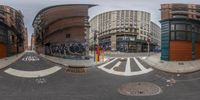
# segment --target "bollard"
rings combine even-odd
[[[102,62],[104,62],[104,51],[102,51]]]
[[[95,58],[96,63],[98,63],[98,54],[96,54],[95,56],[96,60]]]

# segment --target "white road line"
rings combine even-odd
[[[126,66],[125,71],[126,72],[121,72],[113,70],[113,68],[114,68],[120,65],[121,63],[121,61],[118,62],[110,69],[105,68],[105,66],[106,66],[111,63],[117,60],[119,58],[116,58],[109,62],[98,67],[99,68],[104,71],[111,74],[123,76],[129,76],[140,75],[151,72],[153,69],[151,68],[147,68],[149,69],[145,68],[134,56],[134,60],[138,66],[141,70],[139,71],[131,72],[130,58],[127,58]]]
[[[115,67],[119,67],[119,65],[123,62],[119,61],[111,68],[112,71]]]
[[[113,62],[117,60],[119,58],[116,58],[111,61],[102,65],[98,66],[98,68],[102,68]]]
[[[127,58],[126,66],[125,71],[125,73],[130,73],[131,72],[130,59],[131,58]]]
[[[134,60],[138,66],[142,71],[147,69],[134,57]]]
[[[102,69],[101,67],[102,70],[108,73],[116,75],[124,76],[128,76],[141,75],[149,72],[153,70],[153,69],[150,68],[142,71],[130,72],[129,73],[121,72],[116,71],[107,69],[103,67]]]
[[[11,75],[24,78],[31,78],[42,77],[47,76],[56,72],[60,70],[61,68],[62,70],[62,68],[58,66],[53,66],[55,67],[52,67],[48,69],[37,71],[24,71],[11,68],[9,68],[6,70],[4,72]]]

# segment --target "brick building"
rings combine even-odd
[[[85,49],[88,49],[83,47],[87,47],[88,41],[88,30],[89,26],[88,19],[88,8],[89,8],[95,5],[81,4],[68,4],[66,5],[58,5],[45,8],[39,11],[35,18],[33,22],[34,32],[36,36],[36,51],[40,53],[43,53],[55,56],[59,56],[78,55],[88,55],[88,50]]]
[[[31,36],[31,45],[30,49],[32,50],[36,50],[35,49],[36,38],[34,32]]]
[[[25,29],[23,20],[23,16],[21,12],[22,11],[16,10],[8,6],[2,5],[0,5],[0,58],[1,58],[13,55],[24,51],[24,39]]]
[[[161,50],[162,49],[161,59],[164,60],[169,60],[180,61],[200,59],[200,5],[192,4],[181,4],[176,3],[172,4],[161,4],[161,22],[162,40],[161,44],[162,46]]]

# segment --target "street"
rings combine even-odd
[[[108,65],[104,64],[86,69],[86,72],[80,73],[66,72],[64,67],[53,63],[47,60],[32,52],[28,52],[18,60],[16,62],[1,70],[0,75],[0,96],[2,100],[65,100],[126,100],[134,100],[132,99],[141,100],[198,100],[200,91],[199,92],[200,86],[199,87],[200,77],[200,73],[196,72],[191,74],[171,74],[159,71],[153,69],[148,72],[140,74],[141,73],[137,71],[144,71],[152,68],[140,60],[140,58],[113,58]],[[119,89],[123,84],[131,83],[134,82],[147,82],[155,84],[162,90],[159,94],[150,96],[129,96],[120,94]],[[125,73],[129,70],[129,73],[133,73],[138,72],[139,74],[129,75],[131,74],[126,74],[116,75],[117,72]],[[109,73],[101,69],[104,68],[116,71],[113,73]],[[116,67],[123,67],[116,70],[113,66]],[[130,61],[130,66],[125,65]],[[140,69],[140,65],[142,65],[144,69]],[[140,64],[138,66],[138,61]],[[129,67],[130,69],[126,69]]]

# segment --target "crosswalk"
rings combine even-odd
[[[39,61],[40,59],[36,56],[25,56],[27,57],[24,57],[23,56],[22,61]]]
[[[148,73],[154,70],[149,66],[149,65],[142,61],[142,60],[146,58],[147,57],[135,57],[121,58],[117,57],[119,58],[114,58],[110,61],[106,63],[99,66],[97,67],[100,69],[108,73],[117,75],[126,76],[142,75],[143,74]]]

